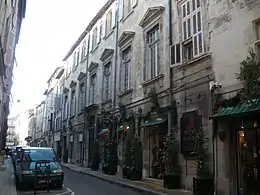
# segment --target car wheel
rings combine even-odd
[[[55,184],[56,186],[56,188],[61,189],[63,186],[63,181],[59,181]]]

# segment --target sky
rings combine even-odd
[[[92,19],[97,13],[101,7],[105,4],[106,0],[96,0],[92,1],[88,0],[27,0],[26,16],[22,23],[22,26],[18,44],[16,48],[16,54],[17,66],[14,70],[14,83],[12,89],[12,94],[13,102],[11,108],[11,116],[22,113],[38,104],[45,99],[44,98],[43,94],[47,86],[47,81],[57,66],[62,65],[62,60],[63,58]],[[27,125],[25,121],[23,123],[23,128],[19,129],[18,132],[22,140],[27,136]]]

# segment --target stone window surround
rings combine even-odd
[[[109,49],[105,48],[101,56],[100,61],[102,61],[102,102],[103,100],[102,104],[108,103],[112,101],[112,93],[109,94],[109,98],[108,99],[104,99],[104,69],[107,64],[110,63],[110,84],[109,87],[111,92],[112,90],[111,91],[112,87],[112,81],[111,83],[113,75],[112,73],[113,73],[112,69],[113,71],[113,59],[114,51],[113,49]]]
[[[139,24],[143,29],[143,38],[145,46],[144,53],[145,54],[146,54],[147,50],[147,33],[157,25],[159,25],[159,30],[163,29],[163,17],[162,13],[164,12],[165,8],[161,6],[156,7],[148,8],[148,9],[144,15],[144,16]],[[145,86],[156,81],[164,78],[163,69],[163,67],[160,68],[160,72],[158,76],[155,77],[150,79],[146,79],[146,77],[145,73],[147,72],[146,69],[146,64],[148,60],[147,57],[147,55],[144,55],[145,56],[143,60],[144,60],[143,73],[143,81],[142,85]],[[164,42],[160,41],[160,47],[163,47],[163,43]],[[160,35],[161,36],[162,36],[161,32]],[[160,62],[159,65],[160,66],[161,66]]]
[[[88,78],[89,85],[88,96],[87,101],[89,105],[91,105],[95,103],[95,101],[92,103],[91,101],[90,103],[91,99],[90,97],[91,93],[90,95],[91,89],[91,77],[94,75],[96,75],[97,78],[97,71],[99,64],[95,62],[92,61],[89,66],[87,70],[89,75],[89,80]]]
[[[120,77],[120,70],[122,63],[122,57],[123,51],[127,49],[129,47],[131,47],[132,56],[131,57],[131,62],[132,60],[131,67],[132,65],[131,69],[132,71],[129,73],[131,78],[130,81],[131,81],[129,90],[123,91],[120,90],[120,85],[119,88],[119,92],[118,96],[121,97],[126,95],[132,92],[133,90],[132,85],[133,87],[133,81],[132,76],[133,68],[134,68],[133,65],[134,58],[133,51],[134,46],[133,44],[133,40],[135,36],[135,32],[129,31],[124,31],[120,37],[119,40],[118,44],[119,48],[119,57],[120,61],[119,66],[119,79]]]
[[[83,83],[84,85],[84,97],[83,104],[85,104],[85,100],[86,102],[85,97],[86,84],[85,80],[86,74],[82,72],[80,72],[77,78],[78,82],[79,80],[79,84],[78,97],[79,97],[78,102],[78,115],[82,114],[83,112],[83,108],[80,108],[81,97],[81,93],[80,88]],[[81,105],[82,107],[86,105]]]
[[[70,105],[69,114],[70,118],[73,118],[74,117],[76,113],[76,92],[77,82],[73,81],[72,80],[69,86],[71,90],[70,91]],[[74,103],[75,104],[74,107],[74,111],[72,114],[71,105],[72,103]],[[74,90],[74,95],[75,97],[74,102],[73,102],[72,101],[72,93]]]

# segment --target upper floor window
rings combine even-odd
[[[131,83],[131,52],[131,46],[129,46],[129,47],[122,51],[122,59],[120,67],[120,91],[123,92],[124,92],[130,89]]]
[[[84,82],[80,84],[79,87],[79,104],[78,102],[79,108],[78,106],[79,110],[78,109],[79,112],[83,111],[84,107],[84,102],[85,92],[84,94],[85,90],[85,86]]]
[[[159,65],[159,55],[160,37],[160,31],[159,24],[158,24],[149,31],[147,33],[147,44],[148,50],[147,49],[148,54],[147,67],[148,76],[147,74],[147,80],[151,79],[159,75],[160,68]]]
[[[63,112],[63,119],[66,120],[68,116],[68,110],[69,106],[68,101],[68,97],[67,93],[64,97]]]
[[[107,35],[111,30],[112,28],[112,9],[107,13],[106,18],[106,31]]]
[[[96,89],[96,74],[92,74],[94,75],[91,75],[90,80],[90,86],[89,91],[90,89],[89,94],[89,102],[90,104],[94,104],[95,102],[95,97],[96,93],[95,95]]]
[[[255,23],[255,35],[256,39],[255,46],[255,51],[258,58],[260,59],[260,17]]]
[[[111,62],[107,63],[104,67],[103,82],[103,100],[108,100],[110,97],[110,88],[111,72]]]
[[[77,51],[76,62],[76,67],[79,63],[80,59],[80,49],[79,47]]]
[[[123,18],[128,16],[136,5],[137,5],[137,0],[119,0],[118,4],[119,3],[118,19],[120,20],[123,19]]]
[[[71,116],[75,115],[76,109],[76,103],[75,90],[72,90],[71,92],[71,96],[70,111],[70,116]]]
[[[98,26],[96,26],[93,31],[92,38],[92,49],[93,49],[97,46],[98,40],[98,35],[97,37],[98,30]]]

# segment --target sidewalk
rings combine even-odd
[[[73,171],[88,175],[111,183],[114,184],[120,185],[120,186],[133,189],[133,190],[141,192],[142,194],[157,195],[192,195],[192,193],[184,190],[170,190],[163,188],[163,184],[159,184],[151,181],[144,181],[146,180],[138,181],[133,181],[121,178],[123,177],[119,175],[117,175],[113,176],[104,174],[102,172],[96,171],[92,171],[88,168],[84,167],[79,167],[81,166],[66,163],[62,163],[63,166]]]
[[[14,176],[12,163],[10,158],[6,158],[8,159],[4,159],[4,164],[0,169],[0,195],[17,195],[16,187],[15,183],[15,179]]]

